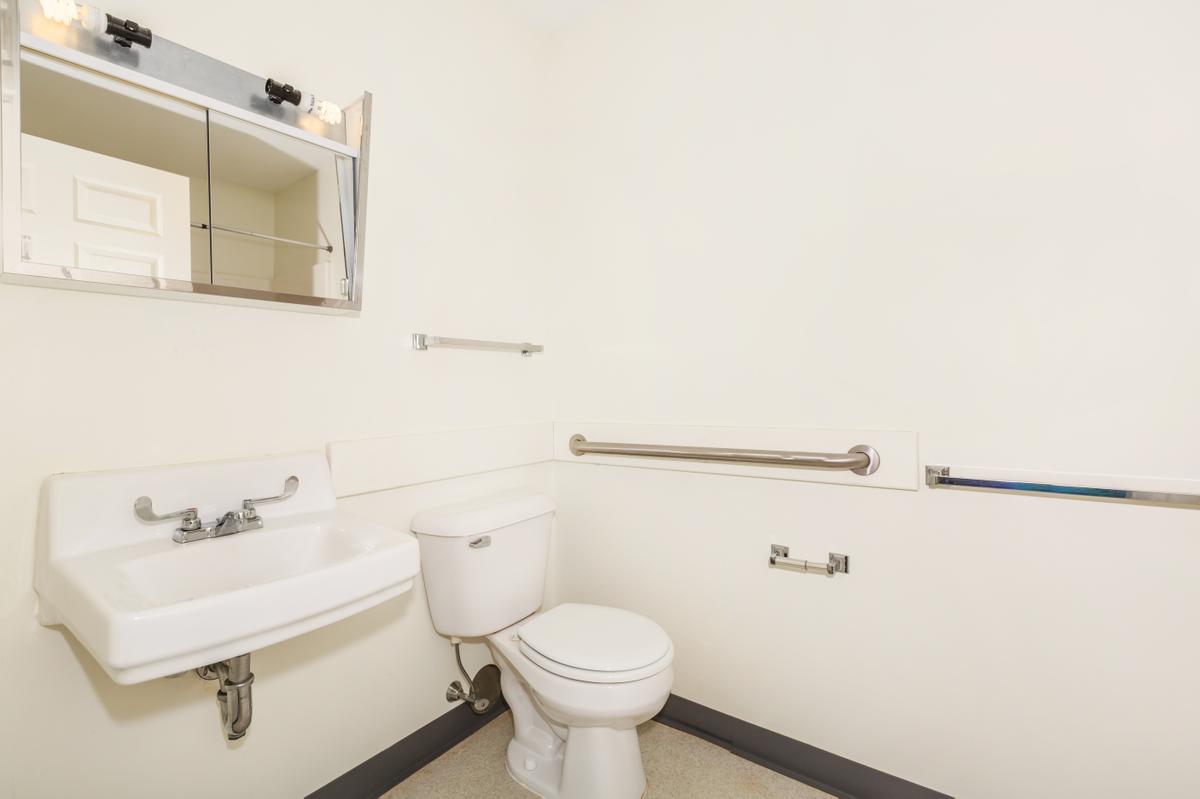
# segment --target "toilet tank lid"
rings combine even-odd
[[[421,511],[413,517],[410,526],[412,532],[425,535],[447,537],[466,537],[484,533],[554,512],[555,506],[552,499],[531,489],[518,489],[464,502],[447,505]]]

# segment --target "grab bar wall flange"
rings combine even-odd
[[[945,466],[927,465],[925,470],[926,484],[931,489],[939,488],[968,489],[1047,495],[1071,498],[1085,498],[1106,500],[1134,504],[1148,504],[1187,508],[1200,508],[1200,495],[1180,493],[1065,485],[1025,481],[1012,481],[957,477],[951,476],[951,467]]]
[[[590,454],[689,460],[841,471],[849,471],[865,477],[879,470],[880,456],[874,448],[867,445],[857,445],[845,453],[825,453],[670,445],[614,443],[610,442],[590,442],[583,435],[575,434],[569,440],[569,449],[575,457]]]

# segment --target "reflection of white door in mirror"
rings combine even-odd
[[[21,136],[22,188],[22,259],[44,264],[188,281],[192,279],[189,181],[187,177],[25,134]]]

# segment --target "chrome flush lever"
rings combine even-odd
[[[280,501],[291,497],[297,492],[300,480],[298,476],[292,475],[287,478],[285,482],[283,492],[277,496],[261,498],[247,499],[243,500],[242,507],[245,514],[246,521],[250,521],[258,518],[256,505],[266,503]]]
[[[134,506],[136,517],[147,522],[155,522],[173,519],[181,519],[180,530],[186,532],[200,530],[201,524],[198,509],[193,507],[174,512],[163,514],[156,513],[153,509],[151,497],[143,496],[135,500]]]

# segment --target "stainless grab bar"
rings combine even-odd
[[[847,470],[859,475],[870,475],[879,469],[880,456],[874,448],[867,445],[856,445],[845,454],[691,446],[590,442],[584,436],[576,434],[569,439],[569,447],[572,454],[579,456],[594,454],[736,463],[753,465],[776,466],[826,470]]]
[[[482,340],[454,338],[435,336],[415,332],[412,336],[413,350],[423,351],[433,347],[443,347],[495,351],[518,352],[527,357],[533,354],[544,352],[544,346],[525,342],[509,342]]]
[[[1200,495],[1134,490],[1062,485],[1019,481],[1008,481],[955,477],[951,476],[951,468],[946,466],[926,466],[926,485],[930,488],[953,488],[1009,491],[1021,493],[1046,494],[1067,497],[1102,499],[1138,504],[1155,504],[1181,507],[1200,508]]]

